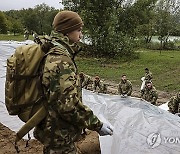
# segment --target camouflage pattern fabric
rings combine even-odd
[[[106,93],[105,94],[107,93],[107,89],[108,85],[105,83],[103,83],[102,89],[102,93]]]
[[[49,147],[44,147],[43,150],[43,154],[80,154],[80,152],[76,150],[75,146],[73,145],[75,144],[72,144],[70,145],[65,146],[60,148],[62,149],[52,149]]]
[[[100,80],[96,80],[96,78],[93,82],[93,90],[96,92],[103,93],[107,93],[107,84],[104,83]]]
[[[91,77],[85,74],[84,73],[82,77],[80,77],[80,81],[81,87],[86,89],[89,87],[87,86],[93,83],[93,82]]]
[[[73,58],[76,51],[79,49],[77,45],[69,45],[68,38],[60,34],[54,34],[52,41],[54,43],[55,47],[50,50],[52,52],[46,57],[44,68],[42,80],[46,97],[47,97],[47,104],[45,104],[48,111],[47,117],[35,128],[34,133],[35,138],[41,142],[44,146],[49,148],[52,150],[56,149],[62,151],[62,153],[69,153],[69,150],[74,149],[73,142],[77,141],[80,136],[82,129],[86,128],[97,131],[102,127],[102,123],[100,121],[93,113],[89,108],[82,103],[81,96],[81,91],[79,79],[77,70],[76,65]]]
[[[150,89],[149,90],[146,86],[142,91],[141,89],[141,98],[142,98],[147,101],[154,105],[156,105],[156,100],[157,102],[158,95],[156,90],[155,87],[153,87]]]
[[[131,96],[132,90],[132,85],[130,81],[128,80],[125,81],[125,82],[121,80],[121,81],[118,86],[118,91],[119,95],[124,95]]]
[[[25,30],[24,34],[25,40],[28,40],[29,36],[29,31],[27,30]]]
[[[180,113],[180,92],[175,96],[171,97],[169,102],[168,103],[169,111],[174,114],[179,113]]]
[[[145,75],[145,81],[151,81],[152,79],[152,74],[149,70],[149,72],[146,72]]]

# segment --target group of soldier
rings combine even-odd
[[[102,93],[107,93],[107,84],[102,81],[99,76],[95,76],[94,79],[90,76],[85,74],[82,72],[80,74],[79,72],[80,82],[81,88],[83,88],[93,90],[93,92]]]
[[[152,74],[148,68],[145,68],[145,74],[143,78],[140,79],[143,81],[140,92],[140,97],[150,103],[157,106],[158,93],[152,81],[153,77]],[[93,86],[89,88],[93,90],[93,92],[103,93],[107,93],[107,88],[108,84],[104,83],[100,78],[99,76],[95,76],[94,80],[89,76],[82,72],[79,74],[80,78],[81,88],[89,89],[88,88],[88,86],[91,85]],[[121,76],[121,80],[118,85],[118,94],[122,96],[120,97],[126,98],[127,96],[131,96],[132,92],[132,84],[130,80],[128,80],[126,74],[124,74]],[[180,113],[180,92],[178,92],[176,96],[171,97],[170,101],[168,102],[169,112],[176,114]]]

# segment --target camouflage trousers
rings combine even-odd
[[[43,154],[81,154],[80,150],[77,148],[76,147],[73,143],[72,144],[58,148],[53,149],[55,148],[46,147],[44,146],[43,150]]]

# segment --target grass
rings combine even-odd
[[[139,86],[140,88],[141,82],[140,78],[145,75],[144,74],[144,68],[148,67],[153,74],[153,82],[156,88],[156,89],[170,92],[179,91],[180,89],[180,51],[162,51],[161,55],[160,52],[156,50],[152,50],[142,49],[136,52],[139,52],[139,59],[132,60],[126,61],[125,60],[120,58],[112,59],[105,59],[87,58],[77,57],[77,59],[76,59],[79,70],[84,72],[92,76],[98,75],[102,78],[117,83],[119,82],[122,74],[126,74],[129,79],[130,79],[134,86]],[[6,35],[0,34],[0,40],[11,40],[24,41],[24,39],[23,35]],[[29,39],[33,39],[32,35],[30,35]]]
[[[133,84],[140,87],[141,83],[140,77],[144,76],[144,68],[148,67],[153,74],[153,82],[155,86],[158,90],[169,91],[167,92],[172,92],[180,90],[180,76],[179,78],[180,72],[180,51],[162,51],[161,56],[159,52],[160,51],[154,51],[144,49],[144,50],[139,51],[140,57],[139,59],[124,62],[121,60],[111,60],[111,63],[105,63],[107,62],[101,59],[89,58],[77,58],[77,63],[79,70],[84,72],[92,76],[98,75],[102,78],[118,83],[120,81],[121,75],[125,73],[129,79],[130,79]]]
[[[9,35],[4,34],[0,34],[0,40],[11,40],[20,41],[24,41],[25,40],[23,35],[18,35],[18,34],[14,36],[13,34]],[[33,36],[31,34],[29,37],[30,40],[33,40]]]

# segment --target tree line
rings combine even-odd
[[[33,8],[24,9],[20,10],[13,10],[2,12],[0,12],[0,33],[14,33],[14,35],[17,34],[23,34],[26,28],[29,32],[35,31],[37,34],[41,35],[45,33],[46,34],[50,34],[50,33],[52,29],[52,22],[55,15],[60,11],[58,10],[43,3],[44,4],[37,5]]]
[[[88,50],[91,55],[110,57],[121,56],[130,56],[134,55],[134,49],[139,43],[140,39],[145,45],[151,42],[153,36],[157,36],[161,43],[161,49],[165,48],[168,43],[168,37],[171,35],[176,36],[180,36],[180,1],[178,0],[62,0],[62,5],[63,3],[65,9],[76,11],[80,14],[85,24],[83,33],[85,42],[88,42],[88,45],[84,45],[84,49]],[[52,27],[52,22],[55,15],[59,10],[48,6],[45,4],[41,4],[32,9],[33,8],[19,10],[15,10],[0,12],[0,33],[7,33],[8,31],[14,33],[14,34],[23,32],[24,28],[26,28],[30,31],[34,31],[41,35],[45,33],[50,34]]]

